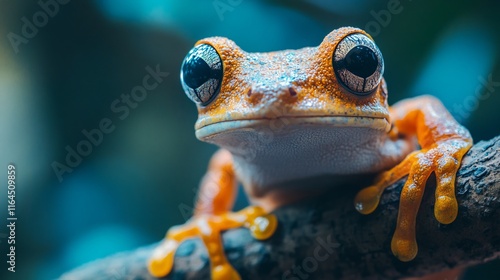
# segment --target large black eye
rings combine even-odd
[[[183,62],[180,75],[181,83],[186,94],[191,100],[200,105],[208,105],[218,94],[223,76],[222,61],[218,53],[212,46],[206,44],[202,44],[193,48],[186,56]]]
[[[333,65],[337,78],[347,89],[356,94],[361,95],[368,95],[378,86],[382,78],[384,67],[383,57],[379,49],[371,39],[362,34],[352,34],[347,36],[337,45],[332,58]]]

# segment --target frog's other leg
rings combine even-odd
[[[237,194],[237,182],[233,167],[233,163],[232,156],[228,150],[220,149],[211,158],[207,171],[201,181],[196,202],[194,215],[197,216],[205,214],[219,215],[228,212],[233,208],[235,199]]]
[[[231,154],[226,150],[221,150],[215,153],[210,162],[207,172],[201,182],[194,215],[186,224],[170,228],[163,242],[157,247],[150,260],[148,268],[152,275],[159,277],[165,276],[172,270],[175,252],[182,241],[189,238],[200,237],[206,247],[211,265],[212,279],[240,279],[238,273],[234,270],[225,257],[223,244],[220,235],[222,231],[243,226],[249,228],[253,236],[259,239],[265,239],[271,236],[276,229],[277,221],[274,215],[265,213],[260,207],[250,206],[236,213],[229,212],[233,206],[237,190],[237,181],[235,176]]]
[[[472,145],[472,139],[469,133],[464,127],[457,123],[441,103],[436,99],[430,96],[422,96],[397,103],[391,110],[391,118],[396,129],[401,133],[408,136],[415,135],[422,149],[412,153],[398,165],[392,169],[383,173],[375,185],[361,191],[356,197],[355,203],[360,212],[366,214],[370,213],[377,207],[382,190],[408,173],[408,179],[401,192],[400,205],[397,225],[391,245],[393,253],[402,261],[410,261],[416,256],[418,248],[415,237],[415,221],[427,179],[432,172],[436,174],[437,186],[435,193],[436,201],[434,211],[436,219],[441,223],[448,224],[454,221],[458,212],[458,205],[455,195],[455,176],[461,162],[462,158]]]

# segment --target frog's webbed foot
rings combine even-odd
[[[277,218],[272,214],[267,213],[260,206],[250,206],[238,212],[231,212],[236,194],[237,184],[231,154],[226,150],[221,150],[215,153],[210,162],[208,170],[201,183],[194,216],[183,225],[171,228],[163,242],[157,247],[149,261],[148,267],[151,274],[157,277],[163,277],[170,273],[173,268],[174,256],[178,247],[185,239],[199,237],[206,247],[211,267],[211,273],[212,279],[227,280],[240,279],[239,275],[226,258],[220,232],[239,227],[246,227],[256,239],[262,240],[271,237],[277,226]]]
[[[443,224],[449,224],[456,219],[458,211],[458,205],[455,195],[455,177],[461,162],[462,158],[472,145],[471,139],[449,139],[435,143],[428,148],[411,153],[399,164],[390,170],[383,173],[377,178],[375,184],[360,191],[355,198],[355,207],[362,214],[372,213],[378,205],[381,195],[386,188],[408,174],[408,178],[401,192],[397,224],[391,243],[392,253],[402,261],[410,261],[416,256],[418,249],[415,236],[415,227],[416,217],[422,198],[427,180],[432,172],[436,174],[437,185],[435,193],[435,201],[434,211],[436,219]]]
[[[233,280],[240,279],[240,276],[227,260],[224,253],[224,249],[221,237],[221,232],[232,228],[245,227],[249,229],[253,237],[260,240],[266,239],[272,236],[276,229],[277,225],[277,218],[272,214],[265,213],[261,207],[255,206],[250,206],[238,212],[229,212],[218,215],[208,214],[201,214],[192,218],[184,225],[173,227],[169,230],[165,238],[162,242],[155,250],[149,262],[148,268],[151,274],[157,277],[163,277],[170,273],[173,267],[175,251],[183,240],[195,237],[200,237],[206,247],[211,265],[211,271],[212,279],[226,279]]]

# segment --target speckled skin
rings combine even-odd
[[[239,274],[227,263],[220,238],[220,232],[229,228],[244,226],[249,228],[255,238],[264,239],[272,235],[276,226],[274,216],[267,212],[317,192],[307,183],[307,179],[327,175],[334,184],[335,176],[383,171],[373,185],[360,191],[355,199],[355,209],[364,214],[369,214],[377,207],[382,193],[386,187],[408,174],[408,179],[402,191],[397,225],[391,245],[393,253],[402,261],[411,261],[417,253],[415,234],[415,220],[427,178],[434,171],[437,181],[435,215],[438,221],[445,224],[453,222],[458,212],[454,186],[455,175],[463,156],[473,144],[469,132],[457,123],[437,99],[427,96],[401,102],[390,108],[387,103],[387,89],[383,79],[371,94],[361,96],[349,91],[337,80],[332,63],[332,55],[340,41],[350,34],[359,33],[369,36],[361,29],[346,27],[331,31],[318,47],[267,53],[246,53],[230,40],[218,37],[201,40],[196,44],[209,44],[216,50],[223,62],[223,78],[219,94],[213,101],[205,106],[198,105],[199,117],[195,127],[197,138],[222,147],[212,159],[206,175],[202,181],[195,216],[185,225],[170,230],[164,242],[159,246],[151,260],[149,268],[153,275],[160,276],[168,274],[172,267],[176,247],[186,238],[200,236],[207,247],[212,266],[212,279],[239,279]],[[253,205],[237,213],[231,213],[238,180],[242,183]],[[304,184],[300,187],[290,188],[295,180]],[[416,151],[416,140],[422,149]]]

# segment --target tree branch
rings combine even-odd
[[[433,177],[429,180],[417,220],[417,239],[419,246],[419,253],[413,261],[406,263],[400,262],[391,253],[390,244],[396,221],[399,202],[399,194],[404,181],[403,179],[386,190],[376,211],[372,214],[364,216],[356,212],[352,202],[358,186],[352,183],[341,193],[337,190],[313,199],[278,209],[275,213],[280,223],[277,231],[271,239],[262,242],[252,238],[247,229],[235,229],[223,233],[226,254],[231,263],[239,272],[243,279],[289,279],[392,278],[420,276],[460,266],[484,262],[500,256],[500,137],[478,143],[468,152],[457,175],[457,196],[459,204],[459,213],[456,221],[449,225],[441,225],[435,219],[433,213],[435,183]],[[132,252],[119,254],[89,264],[63,275],[61,279],[130,279],[136,277],[142,279],[155,279],[147,273],[146,263],[155,244]],[[177,251],[174,270],[166,279],[210,279],[209,261],[203,245],[199,239],[192,239],[184,242]]]

